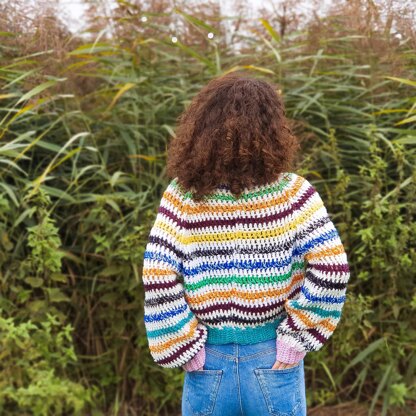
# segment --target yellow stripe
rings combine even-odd
[[[212,241],[217,243],[220,242],[232,241],[238,239],[256,239],[265,238],[267,239],[283,235],[288,232],[288,229],[295,229],[300,226],[303,226],[310,217],[323,206],[321,199],[309,207],[307,211],[302,211],[298,218],[287,224],[270,229],[266,229],[254,231],[246,230],[241,230],[233,232],[221,232],[205,233],[198,235],[182,236],[176,232],[176,229],[169,224],[164,216],[159,216],[156,220],[154,226],[155,227],[163,231],[179,243],[186,244],[199,243]]]

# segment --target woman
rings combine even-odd
[[[182,415],[245,415],[306,415],[304,360],[306,353],[319,350],[333,333],[340,319],[350,272],[343,244],[318,192],[307,179],[291,171],[299,145],[288,126],[282,101],[275,86],[268,82],[241,74],[232,73],[212,80],[199,92],[178,119],[177,133],[168,150],[167,174],[172,178],[163,194],[157,216],[150,233],[144,257],[143,278],[145,293],[144,317],[150,352],[156,364],[168,368],[182,367],[185,371],[182,399]]]

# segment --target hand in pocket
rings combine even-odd
[[[281,370],[291,368],[296,366],[300,363],[298,362],[292,364],[286,363],[279,361],[275,361],[274,365],[273,365],[272,369]]]
[[[204,366],[199,367],[201,368],[188,368],[184,366],[182,366],[182,369],[187,372],[199,371],[203,370],[203,368]]]

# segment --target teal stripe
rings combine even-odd
[[[325,318],[329,317],[340,318],[341,316],[341,312],[339,311],[334,310],[330,311],[325,310],[316,306],[306,306],[300,305],[298,300],[293,300],[289,302],[291,306],[300,311],[310,311],[320,316]]]
[[[184,287],[189,291],[195,291],[206,286],[216,285],[221,284],[228,285],[231,283],[236,283],[242,286],[249,286],[253,284],[264,284],[277,283],[286,281],[290,279],[294,270],[302,270],[305,264],[303,260],[302,262],[296,262],[292,263],[291,270],[287,273],[282,275],[268,276],[239,276],[235,275],[229,276],[213,276],[203,280],[199,282],[193,283],[184,282]]]
[[[188,322],[192,320],[194,316],[191,310],[188,314],[188,316],[184,318],[175,325],[164,328],[157,330],[155,330],[147,331],[147,336],[150,338],[155,338],[162,337],[168,334],[176,333],[182,329]]]
[[[276,332],[277,328],[286,316],[285,314],[275,320],[264,325],[260,325],[254,328],[248,327],[244,329],[235,327],[226,326],[222,329],[207,326],[208,334],[207,343],[214,344],[225,344],[229,343],[248,344],[253,344],[276,338],[277,336]]]

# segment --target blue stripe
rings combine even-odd
[[[179,332],[187,323],[191,321],[194,317],[193,313],[189,310],[188,316],[184,318],[175,325],[167,327],[168,328],[163,328],[156,330],[148,330],[146,331],[149,338],[155,338],[162,337],[165,335]]]
[[[301,290],[307,299],[313,301],[317,302],[338,303],[342,303],[346,300],[346,296],[337,297],[329,296],[325,296],[321,297],[312,295],[306,288],[307,287],[302,286]]]
[[[202,272],[217,270],[230,270],[235,268],[240,269],[253,270],[275,268],[286,268],[293,262],[292,255],[286,259],[281,260],[275,259],[267,261],[257,260],[250,260],[232,261],[218,262],[214,264],[210,263],[205,263],[193,268],[188,268],[184,269],[184,273],[188,276],[193,276],[197,275]]]
[[[161,313],[149,314],[145,314],[144,319],[145,322],[151,322],[164,320],[175,316],[187,310],[189,306],[187,305],[189,304],[183,304],[185,305],[178,307],[180,308],[173,309],[166,312]]]
[[[179,272],[181,269],[181,265],[178,261],[174,260],[171,256],[162,254],[161,252],[157,252],[148,250],[146,250],[144,254],[144,259],[155,260],[165,263],[170,265],[174,271]]]
[[[336,229],[327,232],[308,242],[301,247],[297,247],[295,246],[293,253],[293,255],[302,255],[305,253],[310,251],[310,250],[326,241],[330,241],[338,237],[339,237],[339,235]]]

